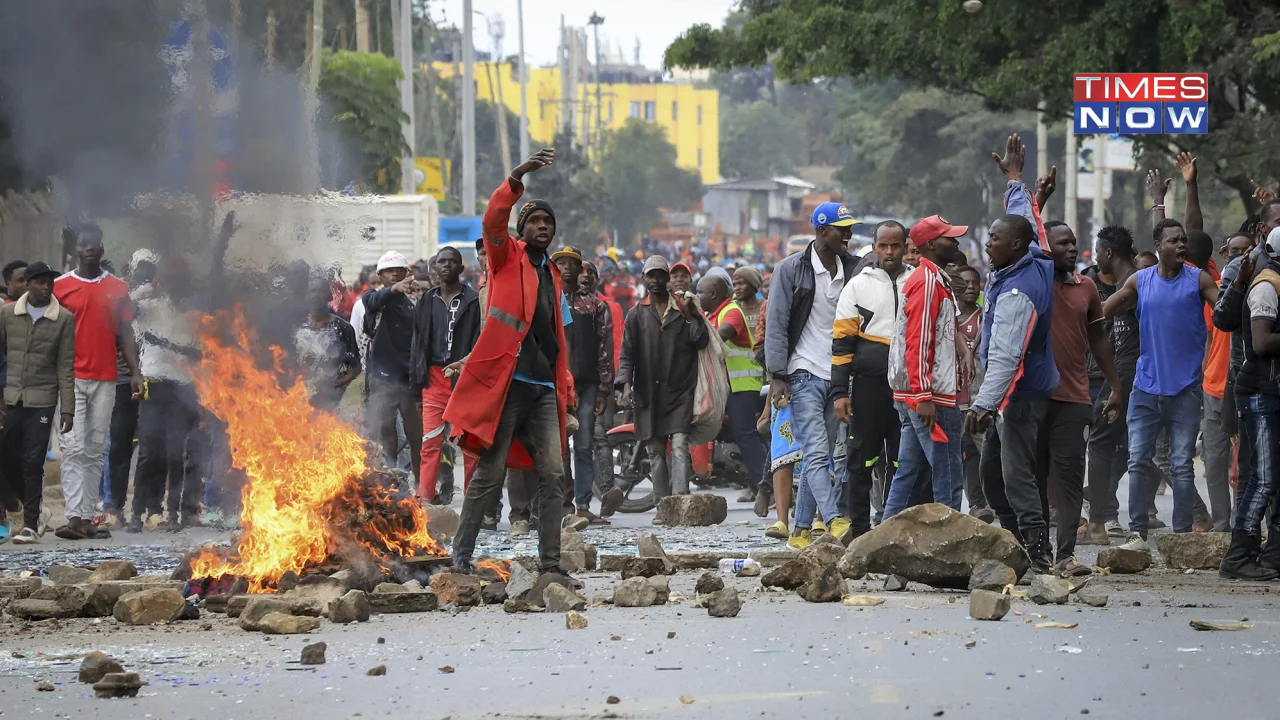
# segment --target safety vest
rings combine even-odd
[[[753,340],[751,328],[747,328],[748,342],[746,347],[741,347],[730,341],[725,342],[727,351],[726,365],[730,382],[731,392],[759,392],[763,385],[763,369],[756,360],[753,350]],[[729,310],[742,310],[731,300],[723,306],[717,317],[717,326],[721,325]]]

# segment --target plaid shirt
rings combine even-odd
[[[613,384],[614,369],[613,362],[613,343],[612,316],[607,305],[594,293],[579,287],[570,298],[571,309],[576,315],[594,315],[598,338],[596,357],[600,378],[600,388],[611,388]]]

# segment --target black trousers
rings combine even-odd
[[[975,436],[967,432],[962,435],[962,461],[964,476],[965,491],[968,503],[971,509],[988,507],[983,486],[981,471],[981,445],[983,441],[983,436]]]
[[[22,455],[19,443],[5,440],[5,430],[0,426],[0,512],[16,512],[21,509],[23,496]]]
[[[132,387],[128,384],[117,384],[110,430],[110,451],[108,460],[109,476],[112,502],[109,512],[123,514],[125,507],[129,484],[130,468],[134,452],[139,413],[139,401],[132,398]]]
[[[873,469],[883,457],[889,468],[896,468],[900,437],[900,424],[894,404],[892,391],[885,377],[854,375],[850,397],[852,416],[849,435],[846,445],[846,458],[848,469],[848,480],[841,489],[841,513],[851,520],[854,536],[861,535],[871,529],[871,498]]]
[[[1074,555],[1083,499],[1086,448],[1093,411],[1091,405],[1050,400],[1044,427],[1039,436],[1037,467],[1037,482],[1041,495],[1043,513],[1047,519],[1050,505],[1057,508],[1056,558],[1061,560]]]
[[[4,473],[13,495],[21,499],[24,527],[38,530],[44,480],[44,464],[56,408],[30,408],[19,405],[7,406],[4,428],[0,430],[0,447],[9,447],[14,452],[1,455],[5,463]],[[17,465],[10,464],[15,456],[19,460]]]
[[[168,490],[167,511],[172,516],[181,511],[187,514],[198,514],[203,494],[204,474],[207,470],[210,440],[207,423],[202,423],[202,411],[193,385],[167,381],[149,380],[149,398],[140,402],[138,427],[139,453],[132,512],[137,519],[162,512],[166,485]]]
[[[378,439],[382,445],[385,465],[395,468],[399,454],[399,443],[396,425],[397,414],[399,415],[410,451],[412,473],[416,488],[419,473],[423,433],[421,393],[415,391],[407,385],[371,375],[366,375],[366,386],[369,392],[366,411],[370,435]]]
[[[986,499],[1000,521],[1002,527],[1011,531],[1024,542],[1026,531],[1047,527],[1048,512],[1047,495],[1041,491],[1036,476],[1040,434],[1044,427],[1049,403],[1048,398],[1014,398],[1006,406],[999,419],[988,430],[982,452],[981,469]]]

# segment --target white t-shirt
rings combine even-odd
[[[43,317],[48,309],[48,305],[41,307],[36,307],[28,303],[27,310],[32,320],[33,324],[39,319]]]
[[[837,271],[833,278],[823,265],[815,251],[810,254],[815,276],[815,289],[812,307],[787,368],[788,374],[803,370],[825,380],[831,380],[831,356],[833,329],[837,304],[845,282],[844,267],[838,258],[836,263]]]
[[[1267,282],[1259,282],[1251,288],[1247,296],[1247,303],[1251,320],[1256,319],[1268,319],[1275,320],[1280,312],[1280,299],[1274,286]]]
[[[131,294],[137,306],[137,313],[134,323],[134,330],[141,344],[140,368],[144,377],[171,381],[184,384],[191,382],[188,369],[199,361],[189,353],[199,350],[199,343],[196,334],[196,321],[193,313],[177,308],[170,298],[155,293],[154,289],[147,290],[148,286],[143,286]]]

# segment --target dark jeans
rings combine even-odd
[[[1037,469],[1037,481],[1042,493],[1042,511],[1047,515],[1049,505],[1057,508],[1057,559],[1061,560],[1074,555],[1078,528],[1082,509],[1087,438],[1093,413],[1090,405],[1049,400],[1044,429],[1040,432]]]
[[[604,391],[608,393],[604,414],[593,418],[593,468],[596,481],[604,491],[613,487],[615,483],[613,461],[613,453],[608,441],[608,431],[614,427],[614,421],[617,409],[617,399],[612,387]]]
[[[1087,454],[1088,497],[1090,502],[1090,522],[1100,524],[1118,520],[1119,507],[1117,496],[1119,481],[1127,471],[1128,461],[1128,428],[1126,416],[1122,414],[1113,422],[1107,423],[1101,412],[1112,390],[1105,381],[1095,400]],[[1132,378],[1121,378],[1122,383],[1132,386]]]
[[[24,483],[22,471],[22,449],[19,442],[12,440],[6,440],[4,427],[0,427],[0,512],[18,512],[21,508],[24,495]],[[0,523],[4,522],[4,518],[0,515]]]
[[[757,391],[730,392],[725,406],[733,439],[741,454],[747,477],[753,480],[762,477],[766,465],[768,452],[756,429],[756,420],[760,413],[762,405],[762,398]]]
[[[1148,530],[1150,499],[1155,493],[1157,480],[1151,468],[1157,437],[1161,430],[1168,433],[1169,450],[1174,498],[1173,528],[1175,532],[1192,532],[1193,506],[1196,495],[1192,458],[1200,427],[1201,389],[1197,383],[1174,396],[1152,395],[1135,388],[1130,397],[1127,414],[1129,428],[1130,530],[1145,536]]]
[[[572,481],[573,501],[578,509],[588,509],[593,496],[593,487],[595,480],[593,445],[595,430],[595,406],[599,388],[597,385],[589,385],[575,386],[578,394],[578,406],[576,412],[579,427],[572,437],[573,447]]]
[[[531,521],[534,516],[532,511],[536,504],[537,498],[538,483],[536,474],[532,471],[520,470],[508,470],[505,482],[508,493],[510,508],[508,519],[513,523],[518,520]],[[500,509],[500,492],[498,504]]]
[[[369,393],[367,408],[367,425],[371,436],[379,439],[383,449],[383,461],[389,467],[398,467],[399,441],[396,425],[398,413],[413,461],[411,467],[416,487],[420,468],[421,448],[423,432],[422,420],[421,393],[415,391],[407,385],[388,379],[370,375],[366,380]]]
[[[1255,394],[1238,398],[1239,409],[1240,455],[1239,495],[1234,518],[1234,528],[1253,536],[1259,536],[1264,515],[1269,507],[1271,512],[1269,534],[1280,533],[1280,485],[1277,473],[1280,469],[1280,397]],[[1252,457],[1245,474],[1245,453],[1247,449]]]
[[[964,432],[961,444],[965,491],[970,509],[984,508],[988,506],[983,486],[981,470],[981,444],[983,440],[982,436],[975,436]]]
[[[150,398],[140,403],[138,425],[139,453],[133,502],[133,515],[144,520],[150,514],[160,514],[167,484],[168,492],[167,510],[170,515],[198,513],[203,496],[204,474],[207,470],[210,445],[207,423],[202,423],[202,410],[193,385],[151,379],[148,385]]]
[[[16,455],[4,454],[0,456],[7,462],[15,456],[19,459],[19,465],[5,465],[4,474],[10,485],[13,494],[21,499],[24,526],[37,532],[44,484],[44,464],[56,408],[30,408],[19,405],[9,405],[0,434],[0,447],[8,447],[16,451]]]
[[[116,388],[115,401],[110,429],[110,447],[108,459],[111,504],[107,509],[113,513],[124,514],[129,483],[130,469],[135,447],[134,441],[138,425],[139,409],[139,401],[132,398],[132,387],[128,384],[118,384]]]
[[[513,440],[519,442],[532,458],[539,488],[539,543],[540,567],[544,570],[560,566],[561,505],[563,500],[564,464],[555,389],[513,381],[500,414],[492,445],[481,454],[464,500],[458,533],[454,543],[453,559],[456,565],[468,565],[472,558],[482,518],[496,495],[500,495],[506,473],[506,461]]]
[[[898,466],[901,425],[892,421],[897,412],[894,405],[892,391],[885,377],[854,376],[850,398],[852,418],[847,446],[848,482],[842,487],[841,508],[842,514],[850,519],[855,536],[869,531],[871,526],[872,470],[883,457],[892,473]]]
[[[988,501],[1000,520],[1002,526],[1025,540],[1029,531],[1047,527],[1045,504],[1036,477],[1037,457],[1039,438],[1045,424],[1049,400],[1045,398],[1015,398],[1011,399],[999,415],[994,432],[988,432],[986,445],[983,450],[984,490]]]
[[[898,467],[888,489],[884,515],[887,520],[911,505],[914,490],[923,468],[928,467],[932,471],[933,501],[960,511],[963,497],[963,479],[961,461],[962,415],[956,407],[937,406],[937,424],[948,437],[945,443],[935,441],[918,414],[901,401],[896,406],[901,424]]]

